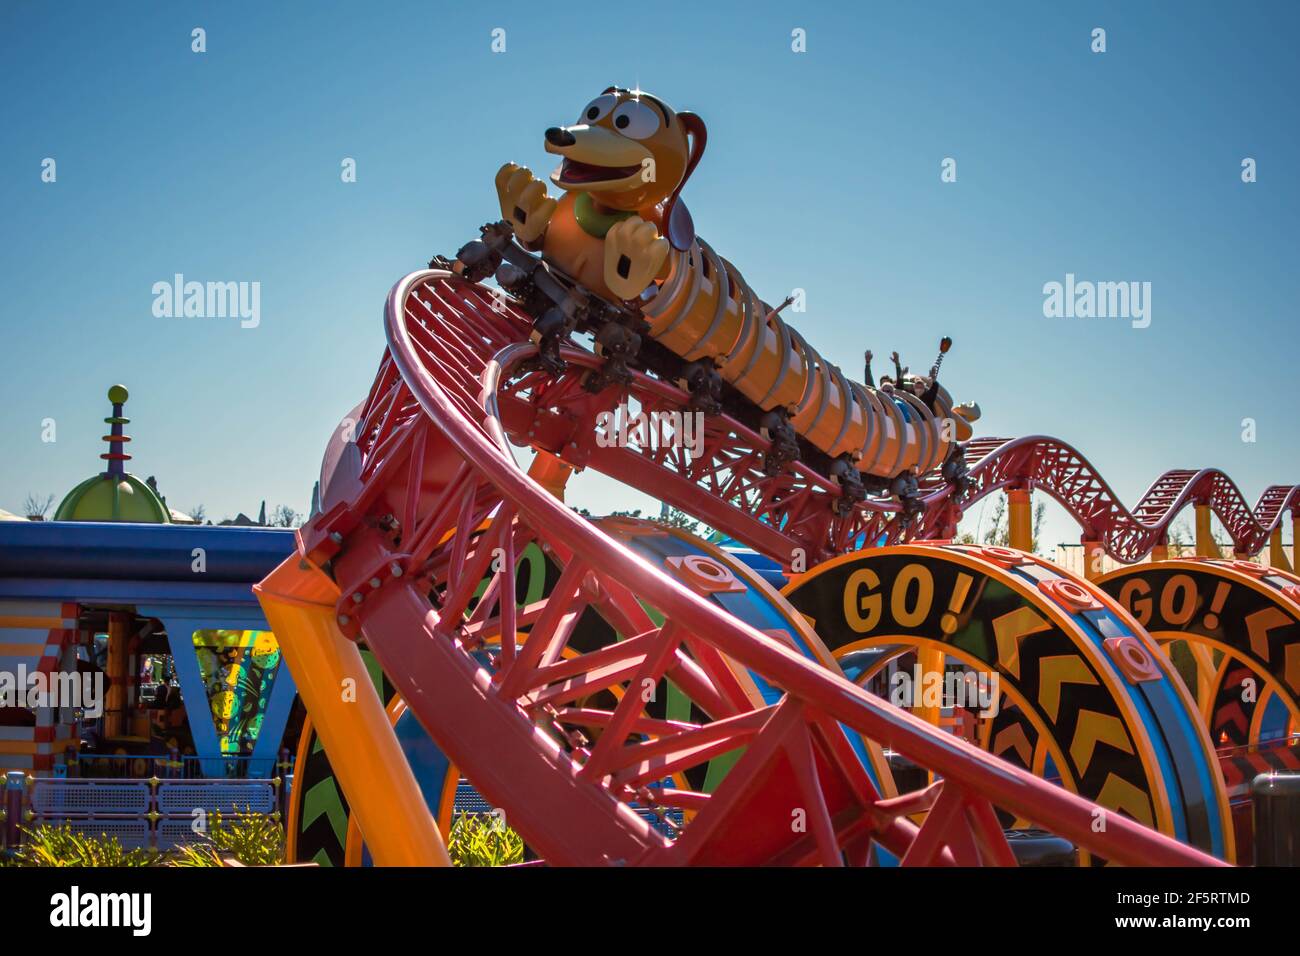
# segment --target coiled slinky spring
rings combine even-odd
[[[932,409],[904,387],[888,392],[848,380],[837,366],[827,361],[752,290],[734,266],[698,237],[688,250],[670,252],[670,273],[655,295],[643,303],[642,311],[653,337],[686,361],[711,360],[724,380],[765,411],[784,408],[796,433],[833,458],[848,454],[858,471],[887,479],[913,469],[920,475],[941,465],[957,436],[942,421],[952,415],[952,399],[940,386]]]

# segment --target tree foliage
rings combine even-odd
[[[23,513],[25,517],[34,520],[45,520],[54,504],[56,497],[52,494],[47,494],[43,498],[33,493],[28,493],[23,505]]]

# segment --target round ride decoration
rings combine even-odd
[[[1227,746],[1259,745],[1267,723],[1274,724],[1274,736],[1295,727],[1300,716],[1300,578],[1283,571],[1240,560],[1181,559],[1115,569],[1097,581],[1161,643],[1186,642],[1197,673],[1187,682],[1196,691],[1200,716],[1216,740]]]
[[[842,663],[867,648],[884,651],[854,676],[860,684],[869,681],[891,661],[911,651],[937,650],[973,675],[996,675],[1002,706],[979,721],[976,735],[982,746],[1043,776],[1049,766],[1063,787],[1214,854],[1232,859],[1233,841],[1226,798],[1211,745],[1180,678],[1149,636],[1112,598],[1040,558],[1006,548],[937,544],[919,544],[867,550],[833,559],[794,579],[783,592]],[[911,686],[906,668],[898,685]],[[942,657],[935,672],[941,677],[945,669]]]

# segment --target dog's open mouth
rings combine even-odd
[[[560,168],[560,179],[566,183],[583,184],[596,182],[622,180],[635,174],[640,171],[641,166],[612,167],[595,165],[565,158]]]

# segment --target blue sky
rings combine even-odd
[[[367,390],[382,348],[381,307],[391,283],[436,252],[452,252],[496,212],[493,173],[507,159],[549,172],[541,131],[568,121],[606,84],[639,85],[709,123],[709,150],[685,193],[699,231],[771,301],[804,287],[809,308],[792,320],[821,351],[856,374],[864,347],[926,367],[942,333],[955,337],[943,378],[956,397],[981,402],[984,434],[1054,434],[1079,446],[1130,504],[1163,469],[1219,465],[1253,498],[1266,484],[1300,480],[1294,347],[1298,141],[1293,98],[1300,85],[1300,8],[1291,3],[817,3],[499,4],[289,2],[65,3],[0,2],[0,78],[7,92],[0,131],[0,449],[0,507],[18,511],[27,492],[61,494],[97,468],[107,385],[128,384],[134,471],[156,476],[174,508],[204,503],[213,518],[283,502],[304,511],[329,429]],[[1127,320],[1044,318],[1042,286],[1066,276],[1152,283],[1152,325],[1135,330]],[[261,282],[261,323],[154,317],[151,286],[180,272],[190,279]],[[575,501],[596,511],[649,505],[602,481],[581,481]],[[1077,541],[1077,531],[1053,511],[1044,539]],[[1240,181],[1242,158],[1258,161],[1258,183]],[[1107,30],[1107,53],[1090,52],[1092,28]],[[192,28],[207,30],[207,53],[191,53]],[[791,29],[807,30],[807,53],[790,51]],[[344,157],[357,160],[357,183],[339,181]],[[957,182],[939,181],[943,158],[957,160]],[[57,183],[40,181],[44,158],[57,160]],[[1241,441],[1241,419],[1256,419],[1257,442]],[[506,29],[506,53],[490,51],[494,27]],[[41,442],[43,419],[57,421],[57,442]]]

